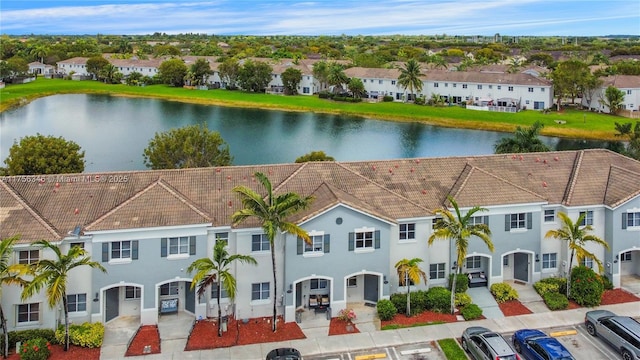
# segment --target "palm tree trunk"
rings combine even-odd
[[[218,275],[217,280],[218,278],[217,287],[217,297],[218,317],[218,336],[221,337],[222,335],[222,319],[220,303],[221,295],[221,283]]]
[[[271,245],[272,270],[273,272],[273,308],[272,327],[272,331],[275,332],[276,330],[277,304],[276,305],[277,296],[277,286],[276,271],[275,254],[274,243],[276,242],[272,242]]]
[[[4,339],[4,348],[2,349],[3,353],[3,358],[6,359],[8,355],[8,350],[9,346],[8,342],[8,338],[7,323],[2,307],[0,305],[0,327],[2,328]]]
[[[406,308],[407,308],[406,312],[406,316],[409,317],[411,313],[410,308],[410,285],[408,279],[408,273],[405,273],[405,284],[407,287],[407,304]]]
[[[569,267],[567,273],[566,296],[568,300],[570,293],[570,291],[571,273],[573,260],[575,249],[572,249],[569,263]]]
[[[68,351],[69,347],[69,319],[67,303],[66,293],[64,293],[62,298],[63,302],[63,306],[65,321],[65,336],[64,351]]]
[[[461,271],[461,267],[456,267],[456,271],[454,273],[452,278],[451,291],[451,314],[453,315],[455,312],[455,294],[457,278],[457,274]]]

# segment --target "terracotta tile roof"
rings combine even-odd
[[[546,79],[534,76],[530,74],[522,73],[494,73],[476,72],[472,71],[468,72],[456,71],[430,71],[423,76],[423,80],[436,81],[444,81],[464,83],[480,83],[485,84],[508,85],[546,86],[551,86],[552,82]]]
[[[231,190],[237,186],[246,186],[260,193],[264,191],[254,176],[255,171],[265,173],[274,187],[274,193],[295,192],[303,196],[313,195],[316,199],[309,208],[295,215],[291,221],[305,221],[339,204],[343,204],[390,222],[405,218],[431,216],[433,210],[447,204],[447,195],[452,194],[462,207],[538,203],[563,204],[567,206],[603,205],[617,207],[640,194],[640,162],[603,149],[592,150],[438,158],[427,158],[342,162],[322,162],[147,171],[121,172],[110,175],[127,176],[127,181],[118,183],[103,182],[96,174],[67,175],[47,178],[44,183],[12,182],[10,178],[0,178],[0,238],[22,233],[24,241],[43,239],[59,239],[79,225],[89,230],[99,230],[211,223],[215,226],[228,226],[231,222],[231,215],[241,207],[238,195]],[[256,221],[243,223],[242,227],[257,226]]]
[[[401,73],[400,69],[370,68],[356,67],[352,67],[344,71],[348,77],[354,77],[362,79],[398,79]]]
[[[602,78],[603,82],[603,89],[609,86],[613,86],[619,89],[625,88],[626,89],[636,89],[640,88],[640,76],[636,75],[612,75],[614,76],[609,76]]]

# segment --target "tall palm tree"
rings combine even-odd
[[[410,59],[401,70],[401,74],[398,78],[398,84],[402,86],[405,90],[409,89],[409,95],[414,95],[414,91],[421,92],[423,85],[422,81],[420,78],[421,72],[420,68],[420,64],[414,59]]]
[[[319,81],[320,85],[320,90],[324,90],[325,87],[327,82],[329,67],[326,61],[322,60],[313,64],[312,71],[314,77]]]
[[[421,268],[420,270],[419,264],[423,262],[423,260],[419,258],[407,259],[406,258],[397,262],[395,265],[396,270],[400,280],[400,286],[407,286],[407,297],[406,316],[410,316],[411,313],[410,308],[410,287],[411,283],[415,284],[419,283],[421,278],[427,283],[426,274]]]
[[[454,241],[457,255],[455,266],[455,273],[451,282],[451,313],[454,314],[455,298],[455,287],[457,278],[457,274],[461,273],[463,262],[466,257],[470,238],[474,236],[480,238],[492,253],[495,249],[490,238],[491,232],[487,224],[472,224],[471,220],[477,212],[487,211],[487,209],[476,206],[472,208],[463,216],[456,201],[450,196],[447,197],[453,207],[454,213],[445,207],[434,210],[435,214],[440,217],[435,225],[434,231],[428,239],[428,244],[432,245],[434,241],[438,239],[450,241]]]
[[[230,266],[233,262],[238,261],[244,263],[256,265],[257,261],[251,256],[238,254],[229,255],[225,241],[216,241],[213,251],[213,259],[207,257],[195,260],[187,269],[187,273],[196,272],[191,283],[191,290],[195,287],[197,282],[198,289],[197,290],[198,297],[204,295],[207,289],[212,286],[217,286],[218,326],[218,336],[222,336],[222,328],[221,326],[222,316],[220,304],[221,292],[222,286],[232,301],[235,299],[236,291],[236,279],[230,271]]]
[[[67,254],[63,254],[58,246],[45,240],[41,240],[32,244],[52,251],[55,255],[55,259],[41,259],[32,265],[33,278],[24,288],[22,294],[22,300],[25,300],[40,292],[43,287],[46,288],[46,294],[49,307],[54,309],[62,300],[65,320],[65,337],[64,350],[67,351],[69,347],[69,320],[67,294],[67,287],[68,275],[71,270],[79,267],[88,266],[106,273],[106,269],[99,263],[91,260],[84,249],[77,246],[73,246],[68,250]]]
[[[330,86],[334,86],[334,92],[343,91],[343,84],[347,84],[349,82],[349,78],[345,74],[343,66],[337,63],[333,63],[328,67],[327,78],[327,82]]]
[[[542,122],[536,121],[531,127],[525,128],[518,126],[517,127],[513,137],[505,137],[495,143],[494,147],[496,154],[514,153],[535,152],[548,152],[550,149],[542,142],[538,136],[544,126]]]
[[[13,254],[13,245],[18,239],[18,235],[10,238],[4,239],[0,242],[0,298],[1,300],[2,287],[5,285],[15,285],[24,286],[27,282],[20,276],[27,274],[29,270],[28,266],[21,264],[10,264]],[[2,307],[0,302],[0,327],[2,328],[4,339],[4,347],[2,350],[4,359],[8,356],[8,349],[9,345],[8,340],[8,336],[7,321]]]
[[[239,195],[243,206],[243,208],[235,212],[232,216],[232,224],[235,226],[250,218],[254,218],[260,222],[262,228],[268,239],[270,244],[273,278],[273,307],[272,330],[276,331],[277,310],[276,303],[277,284],[276,271],[275,248],[274,244],[277,233],[282,232],[295,235],[303,239],[307,242],[311,242],[307,232],[296,224],[287,221],[287,218],[301,210],[307,208],[313,200],[312,196],[303,197],[294,192],[290,192],[278,195],[273,194],[272,184],[264,173],[257,172],[253,175],[260,183],[266,192],[266,197],[263,197],[255,191],[245,186],[236,186],[232,190]]]
[[[589,233],[593,230],[592,225],[581,225],[585,219],[586,213],[582,213],[575,222],[564,212],[558,212],[558,216],[561,220],[561,228],[554,230],[550,230],[545,234],[545,238],[553,238],[566,241],[571,252],[569,260],[569,265],[567,275],[567,290],[566,294],[569,298],[570,292],[571,271],[573,264],[574,254],[579,262],[586,258],[592,258],[597,264],[601,274],[603,271],[603,264],[594,254],[586,250],[584,246],[589,242],[599,244],[608,249],[608,244],[597,236]]]

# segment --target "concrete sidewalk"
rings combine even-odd
[[[223,359],[263,360],[270,350],[281,347],[292,347],[298,349],[304,356],[340,353],[443,339],[460,337],[463,330],[469,326],[483,326],[496,331],[509,332],[524,328],[543,328],[571,326],[583,323],[585,313],[594,309],[590,308],[579,308],[579,309],[551,312],[537,313],[526,315],[480,320],[469,322],[465,321],[428,326],[381,331],[364,332],[355,334],[298,340],[274,343],[257,344],[218,349],[197,351],[184,351],[163,348],[162,354],[144,356],[145,360],[154,359]],[[640,302],[601,306],[597,309],[607,309],[619,315],[636,317],[640,315]]]

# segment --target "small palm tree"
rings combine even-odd
[[[419,283],[421,278],[427,283],[426,274],[421,268],[420,270],[419,264],[423,262],[423,260],[419,258],[414,258],[410,260],[405,258],[397,262],[395,265],[396,270],[400,280],[400,286],[407,286],[407,297],[406,316],[410,316],[411,313],[410,308],[410,287],[411,283],[415,284]]]
[[[72,246],[65,256],[58,246],[45,240],[41,240],[32,244],[50,250],[55,254],[55,259],[42,259],[31,265],[34,278],[24,287],[22,294],[22,300],[25,300],[40,292],[41,288],[46,288],[46,294],[50,308],[54,308],[62,301],[65,320],[65,337],[64,350],[67,351],[69,347],[69,319],[67,297],[66,291],[69,272],[73,269],[84,266],[88,266],[99,270],[106,273],[106,269],[99,263],[91,260],[83,248],[76,246]]]
[[[213,286],[217,287],[218,326],[218,336],[222,336],[222,329],[221,325],[222,317],[220,304],[221,292],[223,286],[232,302],[234,300],[237,291],[236,280],[230,271],[230,266],[233,262],[238,261],[244,263],[256,265],[257,261],[251,256],[237,254],[230,256],[227,250],[226,242],[222,241],[216,241],[213,251],[213,259],[209,258],[203,258],[195,260],[186,270],[190,273],[196,271],[191,284],[191,290],[195,287],[197,282],[198,289],[197,290],[198,297],[204,295],[207,289]]]
[[[11,259],[13,255],[13,245],[18,239],[18,235],[10,238],[4,239],[0,242],[0,299],[3,285],[16,285],[23,286],[27,283],[21,276],[27,274],[29,270],[28,266],[21,264],[14,264],[10,265]],[[4,358],[8,357],[8,346],[9,348],[8,336],[7,321],[2,307],[0,303],[0,325],[2,329],[4,338],[4,348],[2,349]]]
[[[275,252],[275,239],[278,232],[283,232],[295,235],[303,239],[307,242],[311,242],[307,232],[295,223],[288,222],[287,218],[301,210],[306,209],[313,200],[311,196],[303,197],[293,192],[286,193],[278,195],[273,194],[272,185],[267,176],[257,171],[254,175],[266,192],[266,197],[263,197],[255,191],[245,186],[236,186],[232,190],[239,195],[244,208],[235,212],[232,216],[232,222],[234,226],[238,225],[247,219],[254,218],[260,222],[261,226],[269,241],[271,254],[273,279],[273,307],[272,330],[276,331],[277,310],[276,303],[277,286]]]
[[[334,63],[329,66],[327,73],[327,83],[332,86],[334,86],[334,93],[342,91],[344,89],[343,84],[347,84],[349,81],[349,79],[345,73],[342,65]]]
[[[455,241],[455,248],[457,253],[457,257],[455,269],[456,270],[451,282],[451,313],[454,314],[455,298],[455,287],[457,278],[457,274],[461,273],[463,261],[465,260],[469,243],[469,239],[474,236],[480,238],[487,246],[490,251],[494,252],[494,247],[490,238],[491,232],[489,228],[486,224],[472,224],[471,220],[477,212],[486,211],[487,209],[476,206],[472,208],[463,216],[455,200],[449,196],[448,199],[454,209],[455,215],[445,207],[433,211],[436,215],[441,216],[436,223],[434,231],[428,239],[428,244],[431,246],[436,239],[451,241]]]
[[[494,146],[496,154],[533,152],[548,152],[549,148],[542,142],[538,136],[544,126],[542,122],[536,121],[531,127],[525,128],[518,126],[517,127],[513,137],[507,137],[500,140]]]
[[[582,213],[575,222],[564,212],[558,212],[558,216],[561,220],[561,228],[554,230],[550,230],[545,234],[545,238],[553,238],[566,241],[571,252],[567,274],[567,290],[566,294],[569,298],[570,292],[571,271],[573,264],[574,255],[580,263],[586,258],[594,259],[598,266],[600,274],[603,272],[603,264],[594,254],[585,249],[585,245],[590,242],[599,244],[608,249],[608,243],[593,234],[588,233],[593,230],[591,225],[581,225],[585,219],[586,213]]]
[[[404,68],[401,69],[401,73],[398,79],[398,84],[402,86],[405,90],[409,89],[409,95],[414,95],[414,91],[421,92],[423,85],[422,81],[420,78],[421,72],[420,68],[420,64],[414,59],[410,59],[406,64]]]

